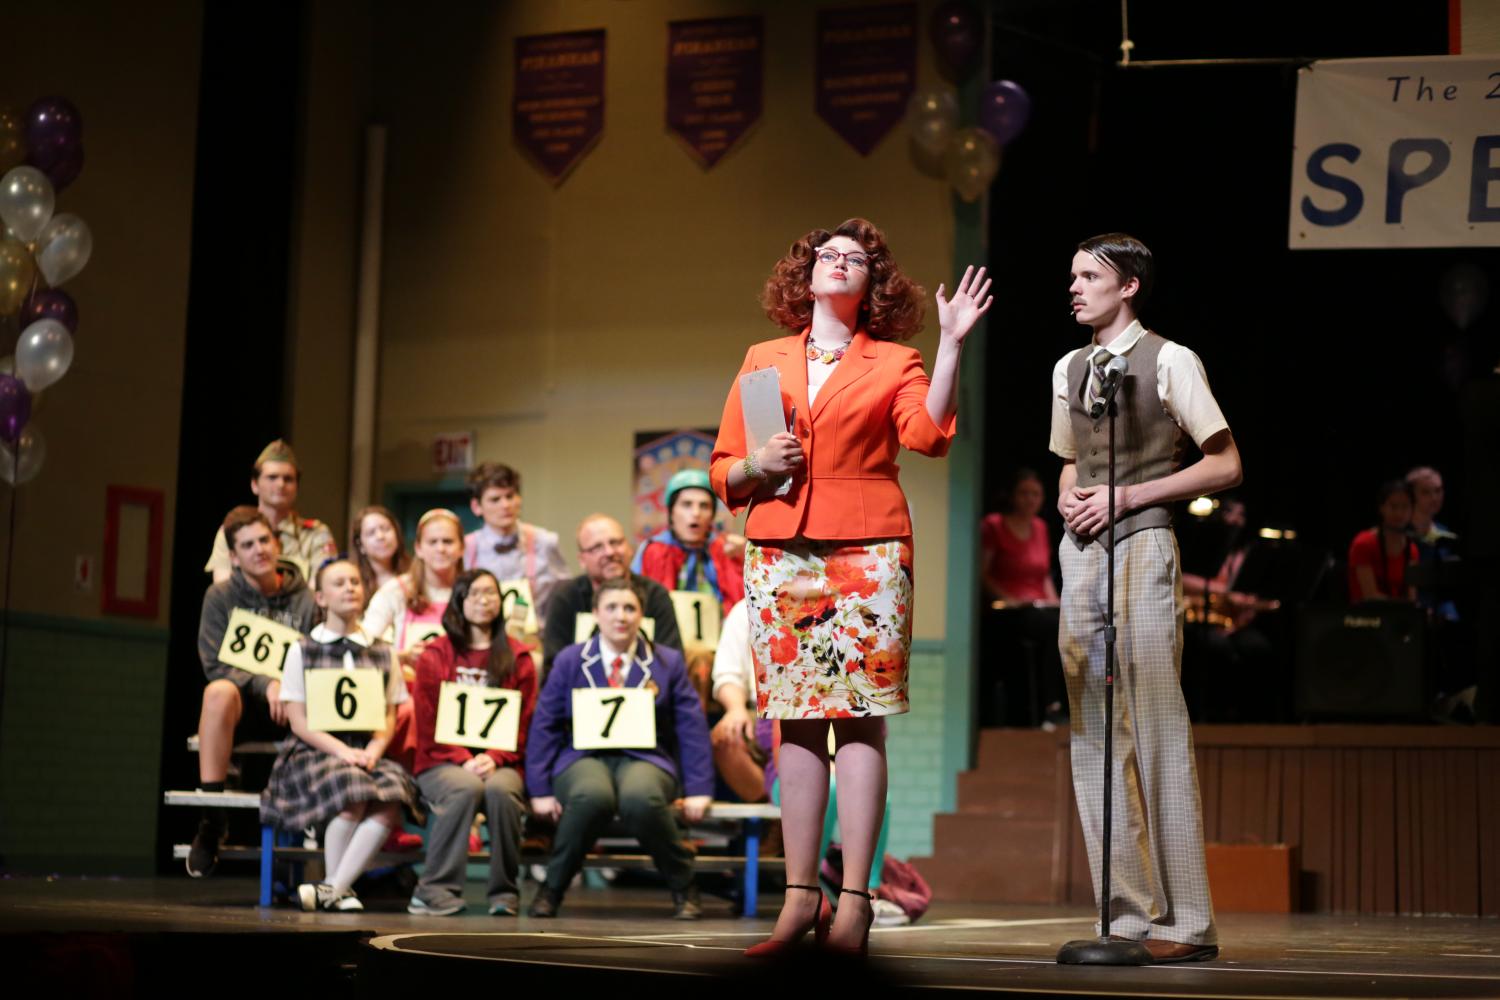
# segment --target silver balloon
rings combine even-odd
[[[92,252],[92,235],[87,225],[76,215],[65,213],[54,216],[43,230],[37,240],[36,263],[49,286],[56,287],[78,274],[86,264]]]
[[[70,332],[60,321],[48,318],[39,320],[29,325],[22,333],[17,345],[15,356],[15,367],[17,375],[34,394],[55,383],[65,375],[73,359],[74,345]]]
[[[29,424],[21,433],[14,446],[0,441],[0,478],[13,485],[19,485],[29,482],[39,473],[46,456],[46,441],[39,428],[34,424]]]
[[[55,206],[55,194],[53,184],[43,172],[31,166],[17,166],[0,177],[0,219],[15,237],[26,244],[36,240],[52,217]]]
[[[907,114],[907,123],[912,139],[920,149],[934,157],[943,153],[958,124],[958,104],[954,93],[947,89],[936,88],[916,92],[909,103]]]
[[[999,169],[1000,157],[999,147],[994,138],[982,129],[970,128],[955,132],[945,151],[945,165],[949,182],[966,202],[973,202],[983,195]]]

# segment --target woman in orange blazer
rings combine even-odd
[[[918,352],[899,343],[920,330],[924,291],[901,273],[875,225],[853,218],[832,231],[816,229],[795,242],[768,279],[762,298],[769,318],[793,334],[751,346],[739,375],[775,366],[787,430],[750,450],[746,440],[738,377],[730,388],[711,465],[714,492],[736,513],[748,508],[745,575],[760,717],[781,721],[781,799],[788,890],[781,913],[771,939],[747,950],[750,955],[777,954],[813,930],[833,948],[864,954],[873,911],[866,891],[886,795],[883,716],[905,712],[912,597],[912,528],[895,461],[901,446],[932,456],[945,455],[955,431],[958,370],[964,339],[992,302],[983,269],[968,269],[951,301],[937,289],[940,344],[930,383]],[[817,884],[818,851],[828,793],[830,725],[836,738],[845,892],[854,899],[833,918]]]

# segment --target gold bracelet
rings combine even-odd
[[[759,464],[752,452],[745,457],[742,463],[742,470],[748,479],[759,480],[765,478],[765,474]]]

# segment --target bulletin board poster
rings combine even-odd
[[[817,114],[862,155],[868,155],[904,116],[915,85],[918,31],[917,10],[914,4],[890,5],[819,10],[817,21],[815,96]]]
[[[667,527],[667,512],[664,505],[664,489],[673,475],[685,469],[700,469],[707,473],[717,434],[716,429],[681,429],[672,431],[642,431],[635,434],[633,486],[633,535],[637,546]],[[718,504],[715,520],[715,532],[725,530],[728,515],[722,504]]]
[[[677,21],[668,23],[666,124],[669,131],[679,137],[698,162],[707,169],[715,165],[761,117],[763,94],[763,18],[753,16]]]
[[[1292,249],[1318,249],[1500,246],[1500,55],[1318,61],[1298,71],[1288,246]]]
[[[599,29],[516,38],[513,113],[514,138],[554,183],[560,182],[578,163],[603,134],[606,31]]]

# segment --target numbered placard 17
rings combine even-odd
[[[577,688],[572,691],[573,723],[573,746],[578,750],[649,749],[657,746],[654,693],[644,688],[607,688]]]
[[[576,612],[575,621],[574,643],[582,643],[587,641],[594,633],[598,625],[596,617],[590,612]],[[648,639],[655,640],[655,620],[650,617],[642,617],[641,629],[646,635]]]
[[[309,670],[305,672],[306,711],[309,728],[316,731],[335,732],[373,732],[383,729],[386,721],[385,680],[383,671],[372,668],[344,669],[324,668]]]
[[[536,634],[539,630],[539,622],[536,614],[534,597],[528,580],[522,579],[500,581],[502,614],[507,624],[507,630],[514,635]]]
[[[491,749],[512,752],[517,751],[521,701],[519,692],[511,689],[484,687],[443,682],[440,689],[434,738],[440,743],[471,748]]]
[[[279,679],[282,675],[288,650],[303,637],[298,631],[242,608],[235,608],[231,613],[218,654],[219,661],[226,665]]]
[[[695,645],[716,648],[719,641],[722,614],[719,602],[712,594],[675,590],[670,592],[681,636],[685,645]]]

